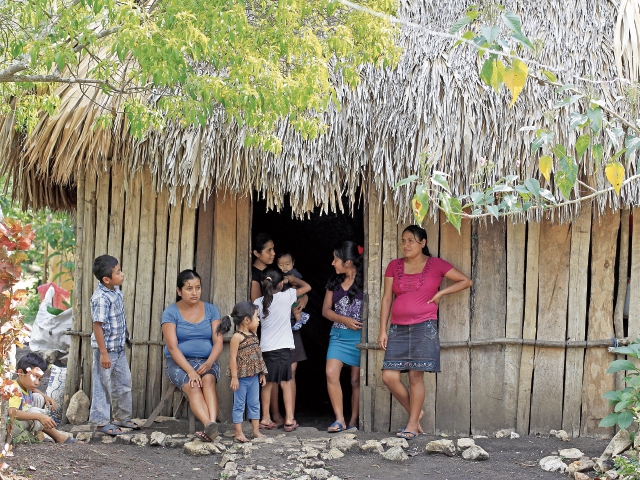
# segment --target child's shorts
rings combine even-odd
[[[171,358],[166,358],[166,364],[165,371],[168,378],[171,382],[173,384],[180,389],[190,381],[187,373]],[[208,360],[204,358],[186,358],[190,365],[196,370]],[[216,362],[212,365],[211,369],[202,376],[209,374],[213,375],[218,382],[220,374],[220,368],[218,362]]]
[[[12,423],[12,434],[13,438],[16,443],[30,442],[37,433],[43,431],[44,427],[38,420],[19,420],[15,419]],[[41,413],[46,415],[50,414],[47,410],[35,407],[31,407],[28,412],[37,413]]]
[[[291,380],[292,375],[291,370],[291,350],[287,348],[283,349],[279,349],[266,352],[263,352],[263,358],[267,368],[268,372],[266,375],[266,381],[271,382],[278,383]]]

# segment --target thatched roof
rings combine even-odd
[[[244,130],[213,117],[205,128],[169,127],[139,143],[127,136],[125,120],[120,117],[111,131],[93,130],[93,119],[97,112],[91,100],[101,101],[102,94],[92,90],[83,95],[76,86],[59,87],[63,97],[60,113],[50,118],[45,114],[30,139],[14,134],[10,118],[4,121],[0,152],[14,178],[14,187],[25,201],[33,205],[69,206],[74,196],[66,195],[78,174],[89,168],[101,172],[109,162],[122,162],[131,173],[148,164],[158,179],[158,188],[169,187],[174,201],[178,191],[191,198],[207,195],[220,188],[267,197],[269,206],[278,207],[287,193],[295,212],[302,214],[316,206],[335,210],[344,193],[354,199],[361,186],[394,195],[398,205],[407,206],[408,189],[391,194],[390,188],[399,180],[419,170],[420,153],[426,149],[437,161],[436,168],[452,175],[450,182],[457,194],[468,192],[477,175],[481,155],[496,165],[493,178],[516,172],[539,178],[536,156],[529,154],[533,132],[519,133],[521,127],[543,124],[543,114],[557,99],[550,89],[530,79],[515,107],[509,109],[509,93],[496,94],[479,80],[474,51],[462,48],[450,51],[451,41],[405,26],[400,41],[407,48],[396,70],[380,70],[364,66],[362,83],[354,92],[338,86],[341,110],[327,112],[328,133],[313,141],[303,141],[287,124],[282,124],[283,152],[278,157],[243,147]],[[570,74],[607,80],[617,76],[612,48],[618,4],[609,0],[575,1],[570,7],[564,2],[544,0],[536,1],[506,1],[502,3],[523,18],[523,31],[531,38],[542,38],[545,44],[538,62],[563,68],[558,78],[575,84]],[[401,1],[399,17],[445,33],[472,1],[448,0]],[[609,103],[624,108],[619,84],[593,85],[602,89]],[[571,144],[576,140],[564,117],[553,123],[557,138]],[[624,187],[621,197],[623,204],[639,204],[640,196],[638,185]],[[594,171],[589,160],[580,167],[584,179]],[[618,199],[613,196],[600,199],[600,209],[608,201],[616,206]],[[600,170],[590,181],[604,185],[605,181]],[[634,161],[629,160],[629,173],[635,173]]]

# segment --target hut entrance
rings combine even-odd
[[[346,209],[344,213],[320,214],[319,208],[303,220],[292,218],[292,212],[288,200],[281,212],[267,211],[266,201],[253,201],[252,238],[262,231],[270,234],[274,240],[276,252],[290,251],[295,258],[295,266],[312,288],[305,311],[310,314],[310,320],[301,330],[303,341],[308,360],[299,363],[296,376],[297,385],[296,418],[301,425],[326,428],[334,419],[326,387],[325,362],[331,324],[321,313],[326,281],[335,272],[331,264],[334,246],[341,241],[348,240],[354,241],[362,246],[364,242],[363,206],[354,206],[353,211]],[[351,396],[351,388],[346,367],[341,378],[345,400]],[[348,401],[345,401],[345,416],[350,415]],[[348,206],[348,201],[343,198],[343,205]]]

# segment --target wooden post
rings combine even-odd
[[[571,232],[568,224],[560,225],[545,219],[542,224],[540,237],[539,296],[539,306],[537,340],[550,340],[565,339],[566,328]],[[535,370],[531,403],[530,433],[547,433],[552,429],[560,429],[562,425],[564,364],[565,358],[564,350],[536,347],[535,352]]]
[[[540,222],[529,222],[527,236],[527,255],[525,283],[525,297],[524,318],[522,339],[536,339],[537,321],[539,262]],[[531,398],[531,389],[533,374],[534,347],[528,346],[522,346],[518,392],[518,402],[516,430],[524,435],[529,433]]]
[[[201,286],[202,288],[201,299],[206,302],[210,302],[211,282],[212,252],[213,238],[213,218],[214,198],[210,197],[207,202],[201,201],[198,210],[198,220],[196,250],[196,261],[195,268],[201,278]]]
[[[591,233],[591,204],[587,203],[581,206],[580,216],[573,221],[571,227],[571,253],[569,283],[567,338],[571,340],[585,340],[586,334],[587,287],[589,263],[589,249]],[[580,435],[580,414],[582,398],[582,377],[585,352],[580,349],[567,349],[566,356],[564,398],[562,428],[574,437]]]
[[[195,244],[196,238],[195,234],[196,224],[196,204],[190,205],[183,199],[182,225],[180,239],[181,246],[180,255],[180,271],[187,269],[193,269],[195,260]]]
[[[83,289],[83,281],[85,273],[83,250],[84,220],[84,203],[85,175],[79,175],[77,186],[77,199],[75,232],[76,238],[75,263],[74,286],[74,293],[72,325],[73,330],[78,331],[82,331]],[[81,337],[74,335],[70,337],[70,346],[64,395],[63,406],[63,423],[67,423],[66,414],[70,399],[79,389],[82,365]]]
[[[166,276],[167,246],[169,203],[168,191],[165,187],[157,196],[156,207],[156,230],[153,287],[149,340],[162,341],[161,322],[162,313],[165,307]],[[164,375],[162,366],[164,355],[162,345],[149,345],[148,377],[146,391],[146,402],[145,415],[149,414],[162,398],[162,379]]]
[[[94,248],[96,257],[100,255],[107,254],[108,230],[109,224],[109,198],[110,176],[110,171],[100,172],[100,176],[97,179],[97,189],[96,193],[97,199],[95,233],[95,243]]]
[[[214,231],[212,281],[212,301],[220,311],[221,316],[227,315],[233,308],[236,297],[236,275],[237,205],[235,195],[231,194],[224,196],[220,193],[216,192],[214,211]],[[219,418],[226,421],[230,420],[233,403],[233,395],[225,376],[225,381],[220,382],[217,388],[219,407]],[[229,361],[229,347],[226,343],[218,362],[225,368]],[[232,336],[233,332],[229,331],[226,335],[228,337]]]
[[[123,228],[123,221],[125,206],[124,177],[124,169],[121,163],[114,163],[111,168],[111,193],[109,219],[109,233],[107,253],[121,260],[122,256]]]
[[[620,210],[614,211],[608,210],[599,217],[593,229],[591,256],[591,281],[588,330],[587,340],[614,337],[613,314],[613,300],[615,285],[615,269],[618,231],[620,224]],[[586,349],[584,376],[582,387],[582,435],[609,438],[615,433],[613,428],[599,428],[598,425],[602,418],[611,412],[608,400],[601,398],[606,391],[615,389],[615,377],[606,373],[606,366],[616,357],[605,349]]]
[[[367,205],[368,211],[368,234],[366,251],[368,251],[368,283],[367,287],[368,297],[368,311],[367,334],[369,341],[377,342],[379,331],[380,299],[382,273],[382,251],[383,217],[382,203],[379,192],[374,188],[370,188]],[[371,390],[372,403],[369,407],[371,411],[372,423],[372,431],[389,431],[389,411],[390,393],[382,381],[381,367],[385,352],[370,350],[367,353],[367,384]],[[369,414],[365,403],[365,418]]]
[[[471,340],[478,340],[504,337],[506,320],[507,267],[506,244],[506,225],[504,220],[482,225],[476,224],[474,229],[477,240],[473,241],[478,245],[473,252],[474,261],[472,267],[474,284],[473,288],[470,332]],[[475,434],[485,434],[494,432],[496,427],[505,425],[504,408],[504,370],[505,358],[504,345],[471,349],[471,431]]]
[[[468,348],[442,350],[441,355],[441,373],[437,374],[436,425],[436,433],[443,432],[466,435],[470,430],[470,376],[469,365],[470,357]],[[470,328],[469,324],[470,312],[469,300],[471,292],[467,289],[444,298],[439,307],[440,341],[469,341]],[[453,226],[445,222],[445,217],[441,214],[441,234],[440,249],[441,257],[450,262],[459,270],[467,275],[471,275],[471,227],[469,221],[463,220],[460,235]],[[450,285],[450,281],[444,279],[442,289]]]
[[[628,336],[631,338],[638,338],[640,335],[640,208],[634,208],[632,211],[633,216],[631,252],[631,270],[629,275],[630,279],[630,296],[628,322]]]
[[[84,210],[83,253],[84,258],[83,265],[84,270],[83,274],[82,299],[82,331],[88,333],[92,332],[92,323],[90,301],[92,295],[97,281],[93,275],[92,268],[94,257],[95,231],[95,219],[97,198],[96,197],[96,174],[92,171],[87,171],[85,183]],[[92,358],[93,354],[90,337],[82,337],[82,350],[83,354],[82,367],[82,387],[84,392],[91,398],[91,378]]]
[[[526,240],[526,223],[517,223],[507,220],[506,254],[507,258],[507,298],[505,336],[509,338],[522,338],[524,310],[524,300]],[[517,345],[509,345],[505,347],[504,388],[504,423],[507,428],[516,428],[517,422],[517,405],[522,347]]]
[[[251,269],[251,238],[252,202],[250,196],[244,196],[236,199],[237,212],[236,217],[237,221],[236,230],[236,302],[250,300]]]
[[[145,168],[141,175],[141,191],[143,200],[141,203],[139,245],[138,266],[136,280],[134,313],[135,319],[132,331],[132,339],[139,341],[149,340],[153,292],[155,239],[156,213],[156,196],[149,169]],[[147,384],[148,377],[149,345],[133,344],[131,358],[133,409],[133,415],[138,418],[144,416]],[[155,405],[150,405],[150,409],[154,409]]]
[[[628,281],[630,234],[630,210],[627,208],[621,211],[619,255],[617,282],[617,295],[614,312],[614,327],[616,339],[625,337],[624,324],[624,314],[626,297],[628,286]],[[615,373],[615,390],[621,390],[625,388],[624,381],[625,371]],[[626,359],[625,355],[618,355],[618,359]]]

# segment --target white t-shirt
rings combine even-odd
[[[258,312],[261,320],[261,335],[260,348],[264,352],[287,348],[294,349],[295,347],[290,321],[291,315],[291,309],[297,298],[296,289],[292,288],[283,292],[279,292],[274,295],[272,302],[268,309],[269,314],[265,319],[263,311],[263,303],[264,297],[260,297],[253,302],[259,308]]]

